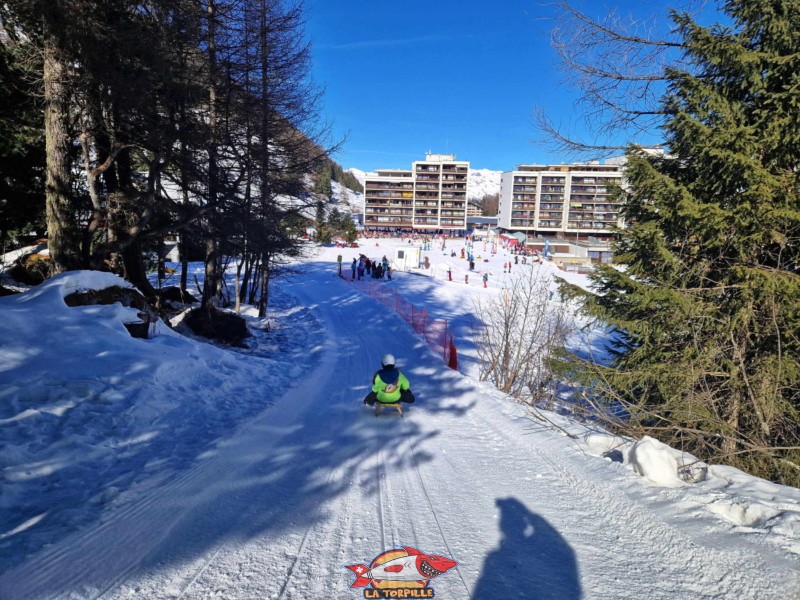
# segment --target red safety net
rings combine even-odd
[[[419,308],[404,298],[393,288],[367,281],[365,285],[359,284],[355,286],[393,310],[407,322],[417,334],[421,335],[432,349],[442,356],[444,363],[453,369],[457,369],[457,353],[452,333],[449,332],[447,319],[430,319],[425,308]]]

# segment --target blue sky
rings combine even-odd
[[[412,161],[423,159],[426,151],[455,154],[459,160],[470,160],[472,168],[510,170],[522,163],[562,161],[566,159],[535,143],[534,108],[539,106],[563,126],[580,134],[579,118],[574,109],[575,91],[564,86],[549,42],[555,8],[549,3],[518,0],[306,0],[307,17],[306,32],[313,45],[313,77],[325,91],[321,114],[332,123],[335,138],[348,137],[343,149],[333,157],[345,168],[355,167],[369,172],[378,168],[410,168]],[[652,0],[623,0],[607,5],[626,11],[633,7],[663,14],[665,3]],[[604,11],[604,3],[576,4]]]

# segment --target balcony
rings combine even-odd
[[[367,226],[372,225],[386,225],[409,226],[412,224],[411,218],[387,217],[381,217],[373,219],[367,218],[365,219],[365,223]]]
[[[394,190],[409,189],[413,189],[413,184],[409,183],[399,183],[381,182],[367,181],[366,186],[366,190],[379,189]]]

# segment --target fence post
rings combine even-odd
[[[455,346],[454,341],[452,334],[450,335],[449,350],[449,354],[448,367],[454,370],[458,370],[458,363],[457,350]]]

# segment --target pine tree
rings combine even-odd
[[[319,169],[318,167],[316,181],[314,188],[314,193],[325,196],[329,201],[332,195],[332,171],[329,164],[322,164]]]
[[[41,122],[41,104],[27,90],[26,79],[32,78],[37,69],[41,71],[40,56],[29,57],[31,53],[27,48],[13,43],[0,29],[0,248],[5,248],[5,243],[19,234],[38,232],[40,236],[45,230],[44,190],[41,174],[44,170],[45,156],[44,132]]]
[[[616,423],[631,431],[646,432],[707,459],[735,465],[765,477],[795,485],[800,485],[800,170],[800,4],[793,0],[734,0],[723,6],[733,25],[703,28],[684,15],[672,13],[686,46],[689,70],[668,70],[670,86],[664,99],[666,155],[653,155],[631,147],[626,168],[627,187],[616,191],[623,200],[627,227],[620,232],[614,260],[626,267],[601,266],[595,276],[597,296],[566,285],[567,293],[583,299],[585,310],[616,328],[611,361],[603,366],[573,358],[570,365],[599,398],[625,405],[631,419]]]

